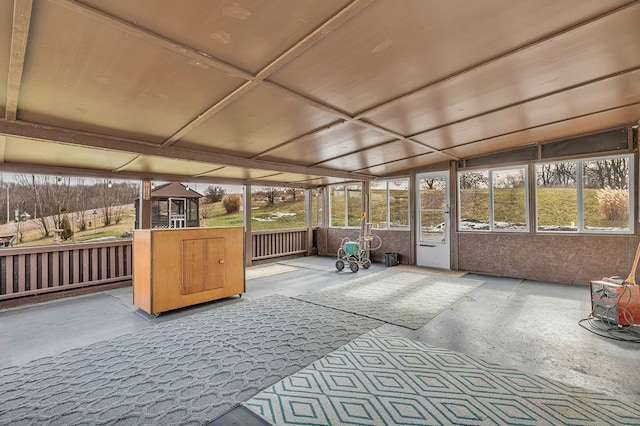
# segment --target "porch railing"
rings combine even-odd
[[[8,248],[0,249],[0,300],[30,295],[126,280],[131,279],[132,269],[132,240],[123,241],[102,242],[41,246],[22,248]]]
[[[132,280],[132,240],[127,240],[116,241],[40,246],[24,248],[0,248],[0,300],[18,297],[128,280]],[[252,261],[307,253],[307,229],[259,231],[252,232]]]
[[[252,232],[252,260],[260,260],[290,255],[307,253],[307,231],[305,227],[301,229],[273,230],[265,231],[256,231]]]

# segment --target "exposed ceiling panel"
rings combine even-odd
[[[263,179],[278,175],[279,174],[272,171],[252,169],[245,169],[238,167],[229,167],[227,166],[208,171],[200,175],[200,177],[216,177],[234,179],[240,180]]]
[[[197,149],[223,151],[245,157],[250,157],[279,145],[284,142],[294,139],[314,129],[320,128],[335,121],[335,117],[325,112],[306,104],[295,97],[283,96],[281,92],[269,86],[258,86],[185,136],[182,140],[176,142],[174,146]]]
[[[608,129],[624,126],[636,123],[640,114],[640,103],[623,108],[541,126],[503,136],[455,147],[446,151],[452,154],[464,158],[476,157],[490,153],[532,144],[564,139],[577,135],[593,133]]]
[[[499,0],[472,1],[462,0],[443,1],[405,0],[400,2],[389,0],[376,2],[295,61],[285,66],[271,78],[278,83],[344,110],[357,113],[483,62],[499,56],[624,3],[620,1],[585,2],[580,0],[557,1],[553,0],[506,2]]]
[[[407,171],[417,169],[424,169],[434,165],[440,166],[441,169],[446,169],[451,159],[446,155],[436,152],[434,152],[413,157],[403,159],[371,167],[361,170],[362,172],[369,173],[379,176],[385,176],[394,175],[403,172],[406,174]]]
[[[114,26],[64,7],[47,2],[38,2],[33,14],[18,113],[18,118],[27,121],[161,143],[188,121],[244,82],[197,61],[167,50],[146,40],[132,37]]]
[[[390,140],[388,136],[353,123],[340,123],[285,144],[258,157],[266,160],[283,161],[308,165],[320,163],[330,159],[351,153],[356,150],[361,150]]]
[[[183,176],[194,176],[203,174],[209,171],[216,166],[208,163],[191,161],[179,160],[159,157],[145,156],[139,156],[120,170],[124,172],[130,172],[167,174],[167,171],[175,172],[175,174]]]
[[[417,0],[274,0],[191,0],[183,3],[170,0],[5,0],[0,7],[0,170],[65,171],[104,175],[217,182],[316,185],[394,176],[446,165],[450,161],[636,123],[640,118],[640,0],[484,0],[480,2]]]
[[[405,158],[423,154],[432,151],[422,146],[417,144],[404,141],[396,141],[381,145],[358,152],[341,156],[325,162],[320,165],[323,167],[335,168],[343,170],[358,170],[368,168],[372,166]]]
[[[46,165],[53,164],[60,167],[84,168],[89,164],[95,169],[112,171],[117,169],[133,160],[137,156],[126,153],[101,149],[94,149],[54,143],[9,137],[7,137],[4,152],[4,163]]]
[[[412,135],[497,109],[549,94],[607,76],[632,69],[640,64],[640,26],[638,22],[640,15],[640,3],[571,30],[555,38],[519,51],[513,54],[426,88],[417,93],[364,114],[365,119],[406,135]],[[612,54],[612,45],[616,45],[616,53]]]
[[[293,45],[322,23],[328,17],[348,4],[349,0],[280,0],[276,1],[250,0],[239,2],[232,0],[215,1],[207,0],[189,0],[189,7],[185,7],[183,2],[172,0],[136,0],[120,1],[98,0],[83,0],[84,3],[105,11],[154,32],[206,53],[251,73],[256,73],[277,56],[282,53],[284,48]]]
[[[596,111],[603,111],[620,106],[621,90],[625,104],[632,104],[640,101],[640,70],[570,90],[565,91],[506,109],[461,122],[416,136],[415,139],[443,149],[453,146],[486,139],[533,127],[590,114]]]

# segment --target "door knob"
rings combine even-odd
[[[219,260],[218,261],[219,264],[224,264],[224,259],[221,259]]]

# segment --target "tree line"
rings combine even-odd
[[[0,223],[30,219],[36,219],[44,237],[50,236],[52,229],[63,229],[63,220],[74,220],[79,231],[88,230],[90,221],[95,221],[98,214],[106,227],[118,223],[123,219],[125,205],[132,203],[139,191],[137,183],[113,182],[107,179],[99,180],[79,178],[21,174],[15,176],[11,182],[0,179]],[[69,219],[71,212],[74,216]]]

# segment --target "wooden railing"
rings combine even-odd
[[[130,280],[132,273],[132,240],[121,240],[123,241],[66,244],[20,248],[0,248],[0,300],[30,295],[126,280]]]
[[[119,241],[67,244],[19,248],[0,248],[0,300],[45,293],[128,280],[132,280],[132,240],[121,240]],[[298,229],[258,231],[252,233],[252,260],[260,260],[307,253],[307,229]]]
[[[305,227],[301,229],[273,230],[267,231],[258,231],[252,232],[252,260],[258,260],[305,253],[307,252],[307,231]]]

